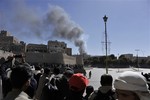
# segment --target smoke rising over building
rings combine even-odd
[[[2,24],[5,24],[4,29],[10,26],[11,26],[12,30],[13,30],[23,36],[30,36],[38,38],[36,39],[40,39],[43,41],[47,41],[53,38],[62,39],[70,41],[77,47],[79,48],[79,53],[81,54],[85,53],[85,43],[82,38],[83,33],[83,29],[73,21],[65,11],[64,9],[58,6],[55,6],[49,5],[48,10],[44,12],[40,12],[40,10],[26,5],[25,1],[23,0],[17,0],[7,1],[7,2],[3,0],[4,5],[11,5],[9,9],[9,10],[11,9],[12,10],[12,14],[8,14],[12,17],[11,18],[9,17],[8,16],[7,12],[3,12],[3,19],[5,19],[6,20],[2,23],[1,24],[0,26],[4,26]],[[1,19],[1,14],[0,17]]]
[[[75,46],[79,47],[79,50],[80,54],[86,53],[85,52],[84,42],[81,38],[82,33],[83,35],[83,31],[81,27],[80,27],[71,20],[65,11],[61,8],[57,6],[53,7],[52,10],[51,8],[47,14],[46,22],[47,22],[51,25],[53,26],[53,32],[52,36],[58,37],[61,38],[66,39],[73,42],[75,45]]]

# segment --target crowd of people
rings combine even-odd
[[[150,73],[142,73],[144,72],[140,73],[145,77],[149,87],[149,91],[150,89]]]
[[[1,64],[0,69],[0,79],[1,77],[0,85],[0,89],[2,90],[0,94],[2,100],[150,100],[150,92],[149,87],[147,81],[147,76],[146,78],[144,73],[140,74],[136,72],[131,71],[127,71],[123,72],[115,79],[113,79],[112,75],[107,74],[103,74],[100,78],[100,86],[98,89],[94,89],[93,85],[88,85],[92,74],[90,73],[89,78],[82,73],[79,73],[75,72],[73,68],[66,66],[62,73],[60,67],[53,67],[52,69],[49,67],[45,67],[41,68],[40,66],[34,66],[34,68],[27,63],[25,61],[24,57],[8,57],[7,61],[5,61]]]

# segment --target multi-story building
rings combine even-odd
[[[26,45],[22,40],[21,43],[18,39],[13,36],[11,36],[8,32],[3,30],[0,34],[0,50],[11,52],[14,54],[21,54],[21,53],[25,54],[25,58],[27,62],[32,63],[45,63],[49,64],[53,63],[60,64],[78,64],[79,60],[77,63],[76,58],[76,57],[71,56],[72,54],[72,50],[71,48],[67,48],[67,44],[65,42],[53,41],[48,41],[48,43],[47,45],[41,44],[33,44],[31,43]],[[82,63],[83,65],[83,62]]]
[[[67,48],[67,44],[64,42],[60,42],[56,40],[57,41],[48,41],[48,52],[51,53],[63,53],[71,56],[72,54],[72,49],[71,48]]]
[[[63,42],[60,42],[56,40],[57,41],[48,41],[48,52],[50,53],[54,53],[58,52],[61,53],[59,52],[65,53],[66,47],[67,49],[67,44]]]
[[[22,40],[21,42],[16,38],[15,37],[10,35],[11,34],[6,31],[2,30],[0,34],[0,49],[5,51],[12,52],[16,54],[23,53],[25,52],[25,45],[26,45]]]
[[[66,54],[72,56],[72,48],[66,48]]]
[[[26,52],[37,52],[46,53],[47,51],[47,45],[41,44],[29,44],[28,43]]]

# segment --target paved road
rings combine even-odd
[[[106,73],[106,72],[105,68],[88,68],[87,70],[86,68],[87,75],[86,75],[88,79],[89,75],[89,71],[93,72],[92,73],[92,75],[90,79],[89,80],[89,85],[91,85],[95,88],[93,89],[98,89],[98,88],[100,85],[100,79],[101,75]],[[150,73],[150,69],[139,69],[139,71],[135,70],[137,69],[130,68],[126,68],[114,69],[110,68],[108,71],[108,73],[112,75],[114,80],[116,78],[117,78],[120,73],[124,71],[136,71],[140,73],[142,72],[146,73]]]
[[[86,75],[88,79],[89,77],[89,71],[91,71],[92,75],[91,73],[91,78],[89,80],[89,85],[95,86],[94,87],[94,89],[97,89],[100,85],[99,81],[100,83],[100,76],[105,73],[102,73],[105,71],[102,69],[94,68],[92,69],[86,70],[87,75]]]

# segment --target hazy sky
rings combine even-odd
[[[150,0],[0,0],[0,30],[6,30],[19,39],[27,43],[46,44],[48,40],[58,40],[66,42],[68,47],[72,48],[73,54],[77,54],[84,51],[91,55],[101,55],[105,54],[104,35],[105,30],[104,23],[103,19],[104,15],[108,16],[107,24],[108,44],[108,54],[114,54],[117,56],[121,54],[131,53],[135,55],[137,54],[137,49],[139,50],[138,52],[139,56],[150,56]]]

